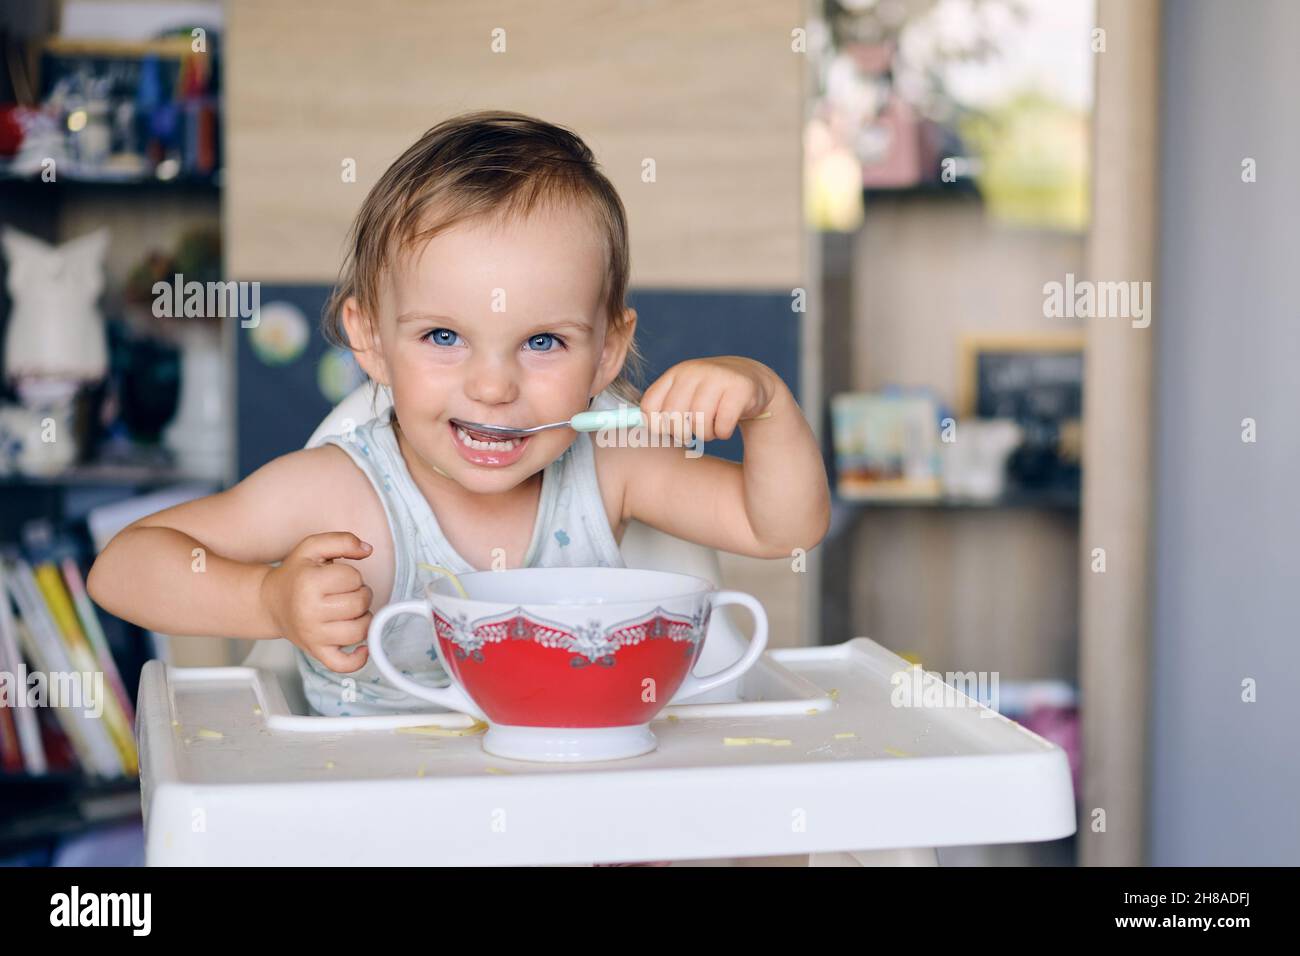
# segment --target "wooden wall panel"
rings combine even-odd
[[[1112,317],[1089,319],[1085,378],[1083,514],[1080,542],[1080,657],[1084,766],[1079,828],[1080,863],[1091,866],[1137,866],[1147,863],[1148,722],[1150,689],[1153,333]],[[1088,278],[1098,281],[1150,281],[1155,278],[1160,162],[1161,0],[1099,0],[1097,23],[1107,31],[1108,51],[1098,58],[1094,135],[1093,222],[1088,249]],[[1106,573],[1091,571],[1091,552],[1100,546],[1106,553]],[[1093,830],[1093,812],[1105,810],[1106,831]]]
[[[801,132],[805,88],[804,57],[791,51],[790,31],[804,22],[801,0],[727,0],[651,3],[572,0],[563,4],[430,2],[426,0],[229,0],[226,40],[227,180],[224,197],[231,277],[285,283],[333,281],[345,232],[365,193],[390,162],[423,131],[452,114],[481,107],[519,110],[572,128],[588,142],[626,203],[631,225],[633,284],[645,288],[782,288],[802,285]],[[339,169],[345,156],[357,160],[358,182],[342,183]],[[641,182],[642,159],[656,159],[657,182]],[[491,52],[492,30],[505,29],[506,53]]]

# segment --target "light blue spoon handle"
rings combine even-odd
[[[640,408],[633,406],[624,406],[616,409],[591,411],[576,414],[570,421],[570,425],[577,431],[590,432],[604,429],[633,428],[642,425],[642,414]]]

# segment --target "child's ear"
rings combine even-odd
[[[597,394],[615,380],[623,368],[627,354],[633,340],[637,318],[636,310],[632,308],[625,308],[621,322],[616,325],[612,324],[607,331],[593,391]]]
[[[384,385],[390,384],[387,371],[379,341],[377,331],[367,317],[363,314],[355,297],[351,296],[344,301],[342,308],[342,317],[349,341],[358,364],[371,380]]]

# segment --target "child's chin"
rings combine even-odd
[[[522,460],[511,465],[486,467],[463,461],[449,463],[443,474],[455,481],[467,490],[480,493],[494,493],[507,491],[517,486],[531,474],[530,470],[521,466]]]

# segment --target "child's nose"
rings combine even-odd
[[[465,393],[470,399],[485,404],[500,404],[512,401],[518,396],[518,382],[513,370],[504,363],[484,363],[468,371],[465,383]]]

